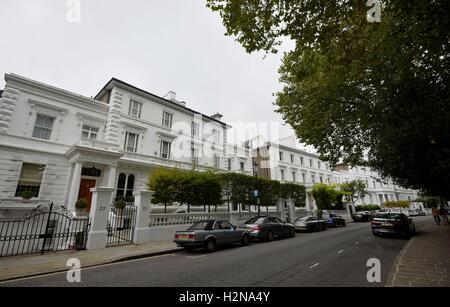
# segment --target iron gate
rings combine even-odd
[[[112,206],[109,213],[107,225],[107,246],[124,245],[133,243],[133,239],[136,221],[136,217],[137,211],[134,203],[127,203],[123,208],[119,208]]]
[[[52,203],[48,205],[39,206],[20,219],[14,220],[0,220],[0,257],[33,254],[74,249],[85,249],[89,227],[89,221],[87,218],[83,219],[74,218],[71,213],[62,206],[54,206]]]

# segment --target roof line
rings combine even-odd
[[[125,86],[131,87],[132,88],[143,93],[151,96],[165,101],[176,106],[197,114],[199,114],[209,119],[210,120],[214,121],[226,126],[227,127],[232,127],[226,123],[207,115],[189,108],[185,106],[178,104],[172,101],[159,96],[142,89],[114,77],[112,78],[111,78],[94,98],[95,100],[111,83],[116,82],[117,82]]]

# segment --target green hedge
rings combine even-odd
[[[372,211],[379,210],[382,208],[378,205],[370,204],[366,205],[359,205],[355,207],[356,211]]]
[[[383,205],[384,207],[393,208],[409,208],[409,207],[411,203],[410,201],[387,201],[389,202],[384,202]]]

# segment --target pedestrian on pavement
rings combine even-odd
[[[444,223],[445,226],[448,226],[449,224],[448,218],[448,214],[447,209],[442,206],[441,205],[439,212],[440,218]]]
[[[432,209],[432,215],[437,225],[440,225],[440,222],[439,211],[436,207],[435,205]]]

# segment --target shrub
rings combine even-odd
[[[77,209],[84,209],[88,208],[89,204],[87,200],[88,199],[82,198],[84,199],[80,199],[76,202],[75,207]]]
[[[383,205],[384,207],[393,208],[409,208],[409,207],[411,203],[410,201],[386,201],[388,202],[384,202]]]
[[[356,211],[372,211],[379,210],[382,208],[378,205],[370,204],[366,205],[359,205],[355,207]]]
[[[35,194],[31,191],[25,190],[26,191],[22,191],[20,194],[20,196],[24,199],[28,200],[32,198],[34,195]]]
[[[124,197],[122,196],[120,196],[116,198],[114,202],[114,207],[117,209],[124,209],[126,206],[126,202]]]

